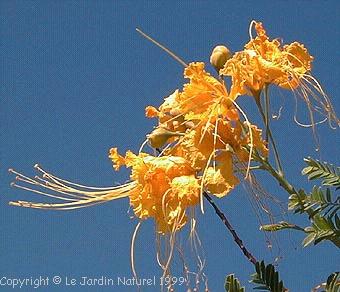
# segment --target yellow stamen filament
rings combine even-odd
[[[207,161],[206,166],[204,169],[201,180],[200,195],[200,206],[202,214],[204,214],[204,210],[203,201],[204,203],[203,196],[205,180],[207,174],[208,168],[210,164],[212,159],[215,155],[216,150],[214,149],[210,155]]]
[[[139,221],[135,228],[135,229],[132,236],[131,243],[130,255],[131,263],[131,267],[133,275],[136,281],[137,279],[138,279],[135,267],[135,256],[134,258],[135,243],[137,235],[137,234],[142,223],[142,221]],[[138,281],[137,280],[138,289],[139,290],[140,290],[140,286],[138,285]]]
[[[67,180],[59,178],[47,172],[37,165],[34,168],[38,171],[38,175],[33,178],[28,177],[10,168],[9,172],[16,175],[15,179],[18,183],[13,182],[11,185],[15,187],[39,194],[48,197],[63,201],[64,202],[50,203],[40,203],[23,201],[9,202],[10,205],[33,208],[42,209],[67,210],[91,206],[97,204],[129,196],[129,192],[137,185],[134,181],[120,186],[106,187],[101,188],[83,185],[71,182]],[[30,187],[31,184],[34,187]]]
[[[249,37],[252,41],[253,38],[252,33],[252,29],[253,27],[256,23],[255,19],[254,21],[253,19],[250,23],[248,33],[249,33]]]

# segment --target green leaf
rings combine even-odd
[[[315,225],[319,230],[329,230],[331,226],[330,225],[327,219],[323,217],[318,214],[316,214],[313,218],[313,222]]]
[[[260,226],[260,230],[266,231],[269,232],[273,232],[285,229],[294,229],[302,231],[304,231],[304,229],[294,224],[289,223],[285,221],[280,221],[280,222],[273,224],[262,225]]]
[[[284,287],[283,282],[279,280],[279,275],[272,264],[270,264],[266,266],[263,260],[262,262],[257,262],[255,266],[256,273],[251,276],[252,277],[251,282],[255,284],[259,284],[260,285],[252,289],[258,290],[276,292],[282,292],[287,291]]]
[[[303,175],[307,175],[311,172],[313,171],[314,167],[310,166],[306,167],[301,171],[302,176]]]
[[[329,186],[340,187],[340,167],[336,167],[331,164],[317,160],[313,159],[309,157],[304,159],[308,166],[303,169],[302,172],[303,175],[308,175],[308,179],[311,180],[318,179],[322,179],[322,185]]]
[[[314,233],[310,233],[312,234],[307,235],[303,241],[302,243],[303,247],[305,247],[312,243],[314,240],[316,236],[316,234]]]
[[[320,169],[319,170],[315,169],[308,175],[308,179],[311,180],[321,178],[319,177],[325,176],[325,174],[324,170]]]
[[[230,274],[226,277],[225,284],[225,288],[226,292],[245,292],[245,288],[243,287],[241,287],[241,285],[238,279],[234,277],[234,274]]]
[[[337,214],[340,210],[340,197],[333,199],[332,191],[328,188],[325,190],[319,187],[314,186],[311,193],[307,195],[304,190],[299,190],[297,193],[290,196],[289,201],[288,208],[296,213],[306,213],[311,221],[312,225],[303,229],[305,233],[310,233],[304,240],[302,244],[304,247],[312,243],[317,244],[325,240],[329,240],[338,247],[340,247],[340,221]],[[274,231],[288,228],[293,229],[302,230],[302,228],[286,222],[281,222],[274,225],[264,225],[261,229],[270,231]]]
[[[340,272],[337,272],[333,273],[328,277],[326,287],[326,292],[339,292],[340,290]]]

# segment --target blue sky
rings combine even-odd
[[[12,177],[6,170],[11,167],[33,176],[33,165],[37,162],[58,176],[89,185],[108,186],[128,181],[128,171],[115,173],[107,156],[110,147],[116,146],[123,152],[129,149],[137,151],[155,122],[144,118],[144,108],[148,105],[160,105],[164,97],[183,85],[183,68],[165,53],[143,38],[134,30],[137,26],[171,49],[186,61],[208,61],[211,50],[216,44],[227,44],[232,51],[241,50],[248,37],[248,26],[252,19],[262,21],[270,36],[282,38],[285,43],[297,40],[305,44],[315,58],[313,71],[332,100],[338,113],[340,108],[338,97],[339,67],[337,63],[339,43],[339,5],[334,1],[256,1],[229,2],[189,1],[160,2],[148,1],[4,1],[0,2],[1,75],[0,102],[0,198],[2,239],[0,246],[1,263],[0,277],[68,276],[77,278],[84,276],[131,277],[130,260],[130,240],[137,221],[129,218],[127,199],[70,212],[43,211],[9,207],[7,201],[21,199],[38,201],[43,198],[9,187]],[[273,238],[273,251],[268,250],[265,236],[258,231],[259,223],[243,188],[239,186],[235,191],[217,202],[230,219],[245,243],[257,258],[272,262],[276,256],[282,257],[278,267],[287,287],[294,291],[308,291],[338,268],[339,257],[334,246],[327,244],[301,249],[302,234],[283,232]],[[273,128],[288,178],[297,186],[309,189],[313,186],[299,175],[303,164],[303,157],[310,156],[339,164],[339,153],[336,146],[340,135],[323,124],[319,128],[321,151],[316,153],[310,130],[298,127],[293,121],[293,95],[285,91],[274,91],[272,97],[274,111],[284,104],[281,120],[273,122]],[[253,270],[213,212],[206,205],[206,213],[199,216],[199,229],[207,260],[206,272],[211,291],[223,291],[224,275],[234,272],[248,288],[253,286],[246,283]],[[145,277],[159,276],[160,272],[156,262],[153,221],[143,223],[136,245],[136,269]],[[260,175],[262,185],[285,204],[287,197],[268,176]],[[260,121],[250,97],[242,97],[241,101],[253,121]],[[92,287],[50,287],[48,291],[99,291]],[[305,226],[308,222],[290,215],[290,220]],[[150,287],[142,291],[158,291],[159,287]],[[133,291],[128,286],[118,291]],[[8,288],[0,286],[0,290],[13,291]]]

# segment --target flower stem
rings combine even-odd
[[[233,236],[234,240],[239,247],[250,262],[255,265],[257,262],[256,258],[252,255],[244,245],[242,241],[238,235],[237,234],[235,230],[232,226],[229,221],[224,214],[218,207],[209,195],[205,192],[204,191],[204,196],[212,206],[214,209],[216,213]]]
[[[255,92],[253,93],[255,101],[260,113],[264,123],[265,123],[266,129],[266,137],[268,134],[271,143],[273,147],[275,159],[278,170],[280,174],[283,174],[283,170],[281,162],[279,156],[278,150],[274,139],[269,125],[269,101],[268,90],[268,86],[266,86],[265,89],[266,109],[266,114],[263,110],[261,103],[261,96],[260,98],[261,93],[259,92]]]
[[[270,129],[269,124],[269,120],[270,105],[270,101],[268,92],[269,86],[267,85],[265,85],[265,112],[266,134],[266,139],[268,142],[268,137]]]
[[[254,153],[253,157],[256,162],[260,163],[262,169],[267,171],[268,172],[278,181],[279,185],[285,189],[290,195],[297,194],[297,190],[286,180],[282,172],[275,170],[268,160],[268,159],[263,157],[257,153]]]

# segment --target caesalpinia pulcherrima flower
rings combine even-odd
[[[226,88],[223,83],[212,76],[204,70],[205,64],[202,62],[188,64],[184,71],[184,77],[191,81],[183,86],[183,92],[176,91],[168,97],[165,100],[158,110],[150,105],[146,109],[146,117],[158,117],[161,125],[172,131],[182,131],[193,124],[202,123],[209,121],[214,123],[217,117],[222,116],[233,120],[238,119],[238,113],[233,103],[234,98],[229,95]]]
[[[199,191],[200,187],[198,180],[195,176],[195,171],[184,158],[177,156],[165,156],[157,157],[144,153],[136,155],[129,151],[126,153],[125,158],[119,155],[116,148],[110,149],[110,156],[117,171],[122,164],[132,169],[131,174],[131,180],[135,182],[136,186],[129,192],[130,203],[136,216],[141,219],[154,218],[156,222],[157,231],[160,233],[174,232],[180,229],[187,221],[186,208],[197,205],[199,201]]]
[[[270,40],[261,22],[252,21],[250,27],[250,32],[254,23],[257,35],[254,39],[250,34],[251,40],[244,46],[244,50],[235,53],[232,58],[226,61],[225,66],[218,72],[223,76],[230,76],[232,80],[231,93],[232,96],[243,95],[252,95],[258,99],[263,87],[273,84],[285,89],[296,91],[298,95],[302,97],[306,104],[311,115],[311,121],[313,126],[315,124],[313,114],[315,112],[322,114],[331,123],[332,121],[339,125],[339,120],[336,116],[330,101],[318,82],[311,74],[312,64],[313,58],[303,44],[296,42],[282,46],[280,41],[277,39]]]
[[[280,41],[276,39],[270,41],[261,23],[255,22],[255,29],[258,35],[246,44],[244,50],[234,54],[233,58],[229,59],[225,64],[224,68],[220,70],[220,75],[232,76],[232,90],[240,94],[251,94],[262,90],[265,84],[274,84],[287,89],[295,89],[300,83],[305,74],[311,70],[311,63],[313,59],[303,45],[297,42],[281,47]]]
[[[195,171],[202,177],[200,182],[203,189],[220,197],[224,196],[238,184],[239,180],[235,175],[233,164],[237,162],[247,162],[249,158],[249,147],[256,147],[262,154],[267,155],[266,143],[260,138],[261,132],[256,127],[240,121],[237,104],[229,94],[224,82],[213,77],[204,70],[204,63],[190,63],[184,70],[184,77],[191,81],[184,85],[182,93],[178,90],[165,99],[158,109],[148,105],[146,112],[146,117],[158,117],[160,123],[148,137],[151,145],[157,149],[168,143],[172,143],[163,152],[164,154],[184,157]]]

